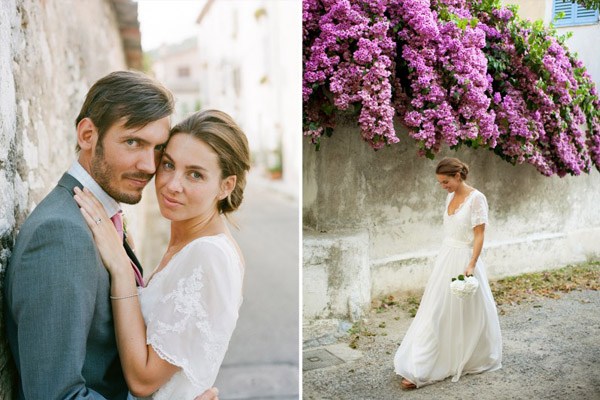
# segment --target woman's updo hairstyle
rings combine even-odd
[[[446,157],[439,162],[436,168],[436,174],[438,175],[455,176],[458,172],[462,179],[466,181],[469,170],[469,166],[457,158]]]
[[[219,201],[217,205],[219,213],[226,214],[238,209],[242,202],[246,179],[246,173],[250,167],[250,156],[247,138],[241,129],[228,114],[217,110],[206,110],[193,114],[173,127],[170,132],[170,138],[176,134],[189,134],[210,146],[218,156],[220,168],[222,172],[221,179],[233,175],[237,176],[236,186],[228,197]]]

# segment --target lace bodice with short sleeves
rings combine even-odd
[[[488,208],[485,196],[477,190],[472,190],[452,215],[448,215],[448,207],[455,194],[449,194],[445,203],[443,223],[445,237],[434,263],[432,270],[417,312],[394,357],[394,372],[420,387],[452,377],[452,382],[456,382],[464,375],[497,370],[502,367],[502,338],[497,310],[487,277],[486,267],[481,255],[477,257],[474,267],[473,274],[480,285],[470,298],[459,298],[453,294],[450,285],[451,279],[464,273],[473,260],[474,227],[488,222]]]
[[[453,215],[448,215],[448,207],[455,194],[449,193],[446,200],[444,212],[444,233],[445,239],[452,240],[472,245],[474,237],[473,230],[475,226],[488,223],[488,207],[486,198],[479,190],[474,190],[468,194],[464,201],[458,208]]]
[[[243,267],[235,247],[225,234],[195,239],[175,255],[165,267],[153,276],[146,287],[139,289],[142,311],[147,327],[147,343],[151,345],[161,358],[182,368],[151,397],[156,400],[167,399],[192,399],[213,385],[216,378],[238,318],[238,311],[242,301]]]

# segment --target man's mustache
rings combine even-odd
[[[136,173],[129,173],[122,175],[126,178],[138,180],[148,180],[152,179],[153,175],[154,174]]]

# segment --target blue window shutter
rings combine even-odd
[[[555,27],[588,24],[592,24],[598,22],[598,10],[587,9],[576,3],[571,2],[571,0],[553,0],[553,18],[555,18],[558,13],[562,12],[564,13],[564,17],[558,20],[554,20]]]
[[[598,21],[598,11],[591,9],[587,9],[577,3],[575,10],[576,12],[576,23],[594,23]]]
[[[575,17],[573,10],[573,4],[569,0],[565,1],[561,0],[554,0],[553,3],[554,3],[553,18],[554,19],[558,13],[564,13],[564,18],[554,20],[555,25],[558,26],[571,25],[574,23]]]

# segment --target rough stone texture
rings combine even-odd
[[[304,318],[327,317],[339,315],[349,315],[352,320],[358,320],[365,310],[365,306],[370,303],[370,287],[368,283],[370,279],[370,274],[367,247],[363,245],[369,238],[364,234],[357,235],[337,235],[330,237],[320,237],[316,239],[304,238],[303,245],[304,272],[303,279],[310,284],[305,285],[303,294]]]
[[[131,10],[137,12],[137,5],[127,0],[113,1],[122,4],[118,7],[110,0],[68,1],[2,0],[0,4],[0,95],[0,276],[3,274],[19,226],[28,214],[56,183],[64,171],[75,158],[75,135],[74,122],[89,86],[96,80],[110,71],[127,68],[121,32],[127,20],[129,29],[135,30]],[[3,321],[0,320],[0,400],[13,398],[15,374],[4,338]],[[130,42],[131,51],[135,52],[135,42]],[[127,9],[128,15],[119,15]]]
[[[342,296],[349,300],[360,284],[375,297],[398,291],[423,288],[442,239],[442,218],[446,192],[439,187],[434,175],[435,165],[444,156],[457,156],[470,165],[469,183],[487,195],[490,211],[483,257],[492,278],[551,268],[600,256],[597,244],[600,239],[600,192],[596,189],[600,183],[600,175],[596,169],[590,174],[577,177],[544,177],[529,165],[512,166],[486,150],[462,149],[456,152],[445,148],[434,161],[417,157],[415,143],[401,126],[396,126],[402,143],[375,152],[360,140],[358,128],[349,121],[341,120],[331,138],[324,138],[318,153],[310,143],[305,142],[303,161],[304,286],[305,300],[309,291],[324,286],[344,287],[321,271],[337,270],[341,281],[355,279],[355,286],[335,293],[335,301],[328,289],[327,297],[320,300],[321,304],[329,304],[329,310],[318,313],[326,317],[349,318],[333,306]],[[352,237],[352,247],[362,247],[368,256],[370,277],[362,281],[351,275],[355,272],[341,255],[336,258],[333,253],[318,266],[311,254],[326,251],[331,242],[336,242],[339,248],[347,237]],[[312,303],[305,302],[304,313],[311,317],[317,316]],[[356,243],[356,237],[365,238],[361,244]]]

